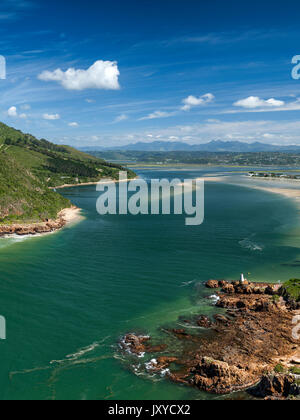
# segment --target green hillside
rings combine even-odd
[[[117,179],[121,166],[111,164],[101,159],[95,158],[68,146],[58,146],[43,139],[39,140],[29,134],[25,134],[12,128],[0,123],[0,223],[5,224],[15,222],[35,222],[51,218],[55,218],[60,210],[72,204],[59,194],[49,188],[69,184],[79,184],[89,182],[96,182],[103,178],[109,178]],[[130,172],[129,177],[134,176],[134,172]]]

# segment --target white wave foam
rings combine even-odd
[[[169,374],[170,374],[170,369],[163,369],[160,373],[162,377],[164,377]]]
[[[67,354],[66,359],[77,359],[82,356],[93,351],[98,347],[99,347],[100,343],[101,342],[95,342],[89,346],[81,349],[77,352],[73,354],[68,355]]]
[[[75,352],[75,353],[67,355],[64,359],[60,360],[52,360],[49,365],[57,364],[61,364],[69,362],[75,362],[83,356],[94,351],[95,350],[99,347],[104,345],[103,343],[110,337],[107,337],[102,340],[94,343],[86,347],[84,347]]]
[[[124,350],[131,355],[135,356],[139,358],[144,358],[145,356],[145,352],[137,353],[132,352],[131,347],[132,347],[131,343],[126,342],[126,336],[120,339],[119,347],[123,350]],[[137,338],[144,339],[142,338],[149,339],[150,339],[150,336],[141,336],[141,335]]]
[[[252,251],[263,251],[264,247],[263,245],[256,243],[252,241],[248,238],[245,239],[239,242],[242,248],[251,250]]]
[[[212,295],[207,298],[210,299],[215,306],[220,300],[220,297],[216,295]]]
[[[145,367],[147,371],[151,371],[155,369],[158,363],[158,361],[156,359],[152,359],[152,360],[146,363],[145,362]]]
[[[0,249],[3,248],[16,244],[16,243],[20,243],[30,239],[44,237],[57,232],[55,231],[53,232],[42,233],[23,235],[12,234],[10,235],[3,235],[0,239]]]
[[[191,280],[193,281],[184,282],[178,287],[186,287],[190,285],[195,283],[197,281],[195,280]]]
[[[161,377],[165,377],[166,375],[170,374],[170,369],[162,369],[159,371],[157,371],[157,367],[158,363],[157,359],[152,359],[152,360],[146,363],[145,362],[145,367],[147,372],[151,372],[156,371],[156,373],[160,375]]]

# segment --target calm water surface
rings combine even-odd
[[[206,223],[197,227],[185,227],[183,216],[100,216],[96,213],[95,204],[98,194],[93,186],[67,189],[62,193],[83,209],[85,220],[56,234],[30,239],[0,239],[1,290],[0,297],[0,312],[7,320],[7,340],[0,342],[1,359],[0,370],[0,399],[206,399],[211,397],[198,391],[169,383],[166,379],[144,373],[141,367],[148,360],[125,357],[119,352],[118,339],[126,333],[134,331],[152,335],[159,340],[168,340],[160,330],[160,326],[181,325],[177,318],[195,313],[212,314],[215,310],[205,297],[209,294],[201,285],[209,278],[237,279],[241,272],[249,273],[250,279],[257,281],[283,281],[299,274],[300,261],[298,208],[292,201],[280,196],[235,185],[206,183]],[[139,174],[146,179],[164,177],[188,178],[201,176],[201,171],[144,171]],[[133,367],[139,367],[135,375]]]

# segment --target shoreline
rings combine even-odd
[[[222,177],[218,177],[214,176],[216,177],[204,177],[199,179],[204,179],[205,182],[216,182],[225,183],[229,185],[238,185],[243,186],[247,188],[249,188],[270,192],[275,194],[279,194],[291,199],[300,200],[300,190],[298,190],[294,188],[288,188],[288,185],[284,185],[281,187],[264,186],[252,185],[249,183],[243,183],[226,182],[229,178],[224,176]],[[260,181],[264,181],[268,182],[268,180],[263,180],[263,179]],[[291,185],[292,183],[296,181],[291,181]],[[285,182],[287,182],[286,179]]]
[[[54,233],[62,229],[66,226],[70,224],[74,223],[83,219],[83,216],[79,213],[83,210],[72,205],[72,207],[63,209],[58,214],[56,219],[51,219],[47,221],[43,222],[27,223],[14,223],[10,225],[0,225],[0,238],[4,238],[9,237],[16,235],[20,237],[25,236],[29,236],[44,235]],[[128,182],[134,180],[136,180],[140,177],[136,177],[132,179],[121,180],[117,180],[107,179],[106,181],[102,181],[78,184],[65,184],[61,186],[57,187],[50,187],[49,189],[53,190],[76,187],[79,186],[85,186],[96,185],[100,182],[104,183],[109,182],[113,183]]]
[[[105,180],[105,179],[100,180],[96,182],[92,182],[76,184],[64,184],[60,186],[54,187],[49,187],[49,189],[53,190],[57,190],[62,189],[75,187],[86,186],[98,185],[100,183],[109,183],[107,182],[114,183],[118,184],[117,183],[133,181],[139,179],[138,175],[137,177],[133,178],[132,179],[128,178],[125,180],[117,180],[109,179],[109,178]]]
[[[33,236],[38,235],[44,235],[57,232],[65,227],[70,224],[75,223],[83,219],[83,217],[81,214],[81,209],[74,206],[61,210],[58,214],[56,219],[51,219],[47,221],[43,222],[29,223],[16,223],[9,225],[0,225],[0,238],[5,238],[14,235],[20,236],[20,237],[29,235]]]
[[[287,292],[286,284],[277,285],[268,283],[251,283],[247,281],[239,281],[209,280],[206,284],[206,288],[213,290],[218,299],[215,305],[216,310],[214,315],[209,316],[201,313],[180,320],[184,327],[165,329],[161,330],[174,340],[171,347],[168,340],[159,339],[152,343],[152,336],[138,336],[133,333],[127,334],[120,343],[122,351],[129,352],[134,356],[142,358],[145,354],[155,358],[140,364],[139,371],[166,377],[172,382],[213,394],[226,395],[242,391],[259,398],[285,399],[290,396],[299,396],[300,390],[296,373],[292,370],[298,368],[300,357],[297,338],[293,333],[293,319],[300,314],[300,302],[294,300]],[[174,343],[180,343],[180,346],[174,347]]]

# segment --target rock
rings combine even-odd
[[[228,297],[223,297],[217,302],[216,306],[221,308],[230,309],[242,309],[247,307],[247,303],[237,297],[233,297],[227,296]]]
[[[144,353],[159,353],[165,350],[166,350],[167,346],[163,344],[164,345],[151,346],[149,343],[151,339],[150,337],[146,336],[139,336],[135,334],[127,334],[120,342],[121,346],[124,350],[128,351],[133,354],[140,356]]]
[[[235,293],[235,289],[233,285],[232,284],[228,284],[228,282],[224,287],[223,285],[222,292],[226,293],[231,294]]]
[[[177,338],[181,340],[193,340],[194,337],[189,334],[183,329],[174,329],[170,331],[177,336]]]
[[[212,327],[212,323],[210,319],[206,316],[205,315],[201,315],[197,321],[197,325],[203,328],[204,328],[208,329]]]
[[[170,365],[178,360],[177,357],[168,357],[162,356],[164,357],[159,357],[157,360],[158,366],[161,368],[159,369],[164,369],[170,366]]]
[[[204,357],[201,361],[191,372],[195,375],[191,381],[192,384],[201,390],[212,393],[221,394],[227,394],[233,392],[238,389],[240,390],[251,386],[254,379],[246,370],[231,366],[228,363]]]
[[[4,225],[0,226],[0,236],[9,235],[15,234],[19,236],[32,235],[48,233],[58,230],[62,228],[66,225],[66,220],[59,216],[56,220],[50,220],[46,222],[35,223],[29,224],[15,224],[7,226]]]
[[[258,386],[251,390],[250,392],[257,397],[261,398],[274,397],[282,397],[286,398],[289,396],[297,396],[300,394],[299,387],[295,382],[292,376],[288,375],[280,374],[274,374],[272,375],[264,375],[261,380]]]
[[[146,346],[146,353],[160,353],[166,350],[167,349],[167,345],[165,344],[161,344],[163,345],[151,346]]]
[[[276,294],[275,289],[274,291],[274,286],[273,288],[270,284],[267,288],[266,286],[265,293],[265,294],[270,295],[271,295],[271,296]]]
[[[228,281],[222,280],[218,282],[220,288],[222,288],[228,285],[230,283],[226,282]]]
[[[229,319],[222,315],[217,314],[213,316],[215,317],[214,318],[218,323],[229,324],[230,320],[229,322]]]
[[[166,369],[168,369],[170,365],[178,360],[176,357],[159,357],[157,360],[155,359],[152,360],[146,364],[147,369],[156,373],[159,372],[166,371]]]
[[[212,289],[220,288],[219,287],[219,282],[216,280],[210,280],[206,283],[206,287]]]
[[[151,337],[143,336],[138,336],[134,334],[127,334],[121,342],[121,346],[126,350],[129,351],[134,354],[139,355],[146,352],[146,347],[145,343],[149,342],[150,338]]]
[[[234,310],[227,310],[227,312],[226,312],[229,317],[236,318],[238,317],[238,312]]]
[[[227,283],[223,288],[233,287],[238,289],[238,293],[222,293],[218,291],[219,301],[216,306],[227,309],[226,316],[219,314],[214,315],[215,322],[204,315],[194,318],[192,323],[212,330],[189,336],[188,329],[181,329],[167,330],[175,335],[177,339],[186,341],[176,348],[176,368],[172,366],[174,354],[169,354],[165,357],[155,360],[157,369],[163,370],[167,369],[168,378],[178,383],[194,386],[203,391],[219,394],[227,394],[248,389],[258,383],[261,384],[256,389],[257,394],[263,398],[274,399],[284,399],[288,395],[299,397],[299,387],[295,381],[298,376],[276,374],[269,376],[267,372],[272,372],[281,359],[283,364],[298,358],[298,341],[292,338],[293,318],[299,313],[290,309],[289,304],[283,301],[282,305],[274,304],[272,295],[263,293],[269,285],[261,283],[245,285],[236,285]],[[129,343],[140,351],[140,345],[147,350],[150,346],[149,341],[143,342],[129,336]],[[215,289],[220,283],[212,280]]]
[[[250,285],[240,284],[234,288],[236,294],[244,294],[249,295],[253,294],[253,287]]]
[[[254,309],[257,312],[267,312],[273,309],[273,305],[270,301],[266,299],[261,299],[263,300],[258,301]]]

